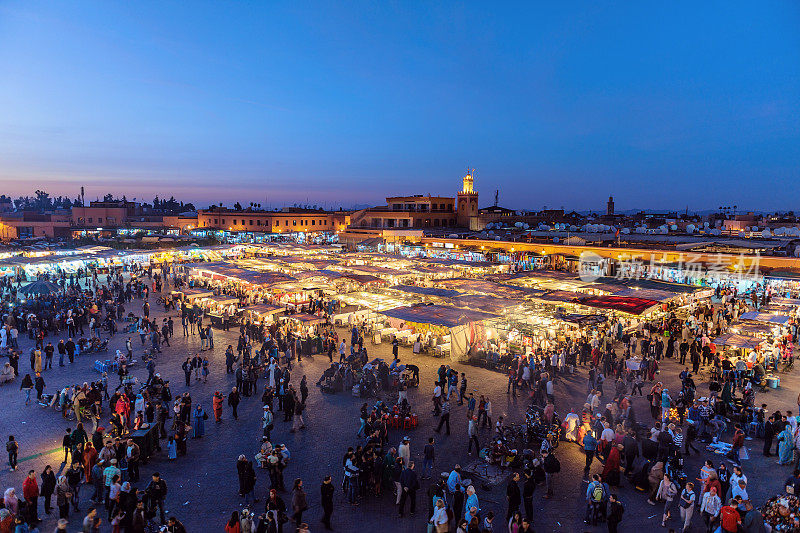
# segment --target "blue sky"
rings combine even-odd
[[[85,184],[88,199],[109,192],[151,200],[155,193],[200,203],[257,201],[274,207],[295,202],[330,205],[377,204],[388,194],[454,194],[468,165],[477,168],[476,186],[486,206],[499,188],[501,205],[518,208],[602,209],[609,194],[616,196],[618,208],[712,209],[725,204],[754,209],[799,209],[800,180],[800,3],[794,2],[371,2],[46,2],[25,0],[0,2],[0,192],[29,193],[36,188],[73,196]]]

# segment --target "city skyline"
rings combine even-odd
[[[31,194],[36,188],[74,197],[84,185],[87,201],[108,193],[151,201],[156,194],[202,205],[253,201],[274,207],[296,203],[342,206],[383,204],[385,196],[411,194],[454,195],[467,165],[477,167],[476,183],[481,207],[493,204],[495,188],[500,190],[500,205],[518,209],[560,208],[601,211],[609,194],[614,196],[619,210],[643,209],[704,211],[735,204],[742,210],[793,210],[800,183],[800,37],[794,29],[800,21],[800,7],[790,2],[748,7],[719,4],[598,8],[589,3],[571,7],[402,4],[347,7],[320,3],[313,12],[286,4],[167,6],[150,2],[124,5],[77,3],[9,2],[0,6],[0,66],[7,81],[0,88],[0,189],[11,196]]]

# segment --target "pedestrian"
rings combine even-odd
[[[167,494],[167,485],[158,472],[154,472],[150,481],[144,490],[149,506],[149,511],[155,513],[157,507],[160,514],[160,519],[162,526],[166,522],[164,510],[164,501]]]
[[[40,492],[35,470],[29,470],[27,477],[24,480],[22,486],[23,494],[27,507],[29,516],[32,522],[35,523],[39,521],[38,514],[38,499],[40,495]]]
[[[619,524],[622,520],[624,510],[624,506],[618,499],[617,494],[611,494],[609,497],[609,506],[607,518],[608,533],[617,533]]]
[[[321,520],[326,529],[331,530],[331,517],[333,510],[333,497],[335,490],[333,485],[331,475],[326,475],[320,487],[321,504],[323,511],[323,516]]]
[[[468,455],[472,455],[472,451],[471,451],[473,443],[474,443],[476,449],[476,453],[480,453],[480,447],[477,436],[478,416],[474,416],[468,420]]]
[[[255,472],[252,463],[243,455],[239,455],[237,462],[237,472],[239,484],[239,495],[245,499],[245,504],[247,504],[253,496],[256,480]]]
[[[519,513],[519,509],[521,502],[521,492],[519,486],[520,474],[515,472],[512,476],[508,483],[506,491],[507,508],[506,521],[510,520],[512,516]]]
[[[233,511],[230,518],[227,522],[224,528],[225,533],[241,533],[239,511]]]
[[[525,478],[523,485],[522,495],[524,506],[525,516],[529,521],[533,521],[533,495],[535,491],[536,481],[532,471],[526,469],[524,472]]]
[[[428,443],[424,446],[423,451],[423,470],[422,479],[426,479],[432,477],[429,475],[433,472],[433,468],[435,457],[435,441],[433,437],[430,437]]]
[[[215,391],[212,397],[212,409],[215,421],[220,423],[222,414],[222,404],[224,397],[219,391]]]
[[[666,521],[670,519],[674,500],[678,492],[678,487],[670,478],[669,474],[665,472],[657,490],[657,499],[665,501],[662,517],[661,527],[666,527]]]
[[[303,483],[301,478],[298,478],[294,481],[292,493],[292,508],[293,512],[292,519],[298,527],[302,522],[302,515],[304,511],[308,509],[308,506],[306,494],[303,489]]]
[[[240,395],[237,388],[233,387],[228,397],[228,404],[232,409],[232,415],[235,420],[238,420],[238,406],[240,402]]]
[[[9,435],[6,447],[8,455],[10,470],[14,472],[17,468],[17,462],[19,447],[18,443],[15,439],[14,435]]]
[[[414,471],[414,462],[410,461],[402,472],[400,476],[401,495],[399,504],[398,516],[403,518],[405,504],[406,500],[410,500],[410,513],[413,517],[415,513],[416,498],[415,496],[419,486],[419,482],[415,472]]]
[[[550,499],[553,497],[553,485],[554,477],[561,469],[560,463],[556,457],[549,450],[545,450],[541,453],[543,461],[543,468],[545,475],[546,487],[547,491],[543,498]]]
[[[46,465],[41,475],[41,495],[44,500],[44,509],[46,514],[50,514],[52,510],[52,496],[56,489],[56,477],[51,466],[50,465]]]
[[[32,390],[34,385],[33,380],[30,375],[31,374],[26,374],[23,378],[21,382],[20,390],[23,390],[25,394],[25,405],[29,405],[30,401],[31,390]]]
[[[685,532],[689,529],[694,511],[696,500],[696,495],[694,491],[694,482],[687,482],[683,490],[681,491],[679,503],[680,515],[683,526],[681,531]]]
[[[69,502],[72,497],[71,490],[67,482],[66,476],[61,475],[58,479],[58,482],[56,486],[56,505],[59,511],[59,518],[66,520],[69,516]]]
[[[445,425],[446,429],[446,435],[450,435],[450,406],[449,401],[445,400],[442,404],[441,409],[440,421],[435,429],[436,433],[440,432],[442,425]]]

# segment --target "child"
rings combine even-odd
[[[121,529],[121,523],[124,519],[126,513],[122,510],[118,510],[116,515],[114,517],[111,522],[112,528],[112,533],[120,533]]]
[[[170,436],[167,445],[168,459],[173,460],[177,458],[177,444],[174,438],[174,436]]]

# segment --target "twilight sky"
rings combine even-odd
[[[474,166],[482,206],[490,204],[498,187],[501,205],[518,208],[602,209],[609,194],[615,195],[618,211],[636,208],[708,209],[735,204],[741,209],[800,209],[800,4],[794,0],[769,2],[427,2],[274,2],[156,1],[116,2],[9,0],[0,3],[0,193],[29,194],[37,188],[74,197],[84,184],[88,200],[108,192],[150,200],[156,194],[199,203],[259,202],[274,207],[296,202],[327,205],[382,204],[384,195],[454,193],[467,166]]]

